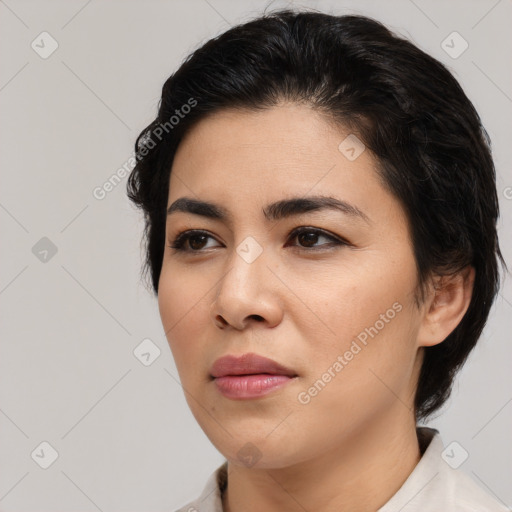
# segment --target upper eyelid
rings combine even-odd
[[[306,231],[317,232],[318,234],[337,241],[344,242],[346,241],[343,238],[337,235],[333,234],[326,230],[319,228],[304,226],[299,227],[295,228],[289,233],[288,237],[294,236],[302,231]]]

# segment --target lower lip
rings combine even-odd
[[[230,399],[249,399],[261,397],[284,386],[294,378],[282,375],[260,374],[254,374],[256,375],[227,376],[214,378],[217,388],[221,394]]]

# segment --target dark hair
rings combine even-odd
[[[417,305],[422,302],[429,278],[434,275],[451,275],[472,264],[476,272],[472,299],[466,314],[452,333],[440,344],[426,348],[415,398],[416,420],[424,419],[442,406],[450,394],[454,377],[480,337],[499,286],[498,259],[507,268],[498,244],[496,227],[499,209],[489,138],[474,107],[450,72],[439,62],[408,41],[391,33],[384,25],[367,17],[351,15],[336,16],[315,12],[287,10],[273,12],[232,28],[196,49],[164,83],[157,117],[138,137],[135,148],[137,162],[127,182],[128,198],[144,210],[146,257],[143,272],[151,271],[153,290],[157,294],[165,243],[165,228],[170,172],[176,150],[185,133],[205,116],[226,108],[266,109],[285,101],[307,104],[333,122],[356,133],[381,164],[378,172],[382,183],[401,203],[407,215],[418,273]]]

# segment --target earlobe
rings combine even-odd
[[[466,312],[471,301],[475,276],[475,269],[471,266],[467,266],[457,274],[450,276],[436,276],[433,280],[430,294],[424,305],[423,312],[423,317],[417,338],[417,346],[431,346],[436,345],[444,341],[460,323]]]

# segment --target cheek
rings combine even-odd
[[[318,340],[307,348],[309,364],[304,386],[308,387],[317,383],[322,390],[324,405],[335,407],[343,400],[348,408],[357,406],[356,402],[378,402],[394,396],[388,389],[402,389],[409,384],[416,351],[415,336],[418,320],[412,295],[415,278],[414,260],[405,259],[400,263],[383,261],[371,266],[340,274],[331,274],[330,284],[325,283],[323,289],[331,290],[330,296],[316,302],[321,320],[314,324],[322,326],[320,336],[313,334],[313,327],[303,323],[303,330],[311,332],[307,338]],[[322,388],[324,381],[329,390]]]
[[[413,345],[410,341],[409,314],[405,308],[379,330],[380,324],[369,326],[377,329],[359,330],[365,336],[341,338],[336,346],[322,346],[322,352],[312,350],[309,357],[311,362],[308,371],[295,396],[299,421],[294,425],[293,429],[324,429],[318,425],[328,424],[332,435],[354,432],[364,424],[371,423],[374,418],[389,411],[405,408],[410,394],[415,351]]]
[[[202,351],[201,341],[204,337],[204,333],[209,321],[209,288],[202,278],[193,274],[187,275],[162,269],[162,273],[159,282],[158,305],[163,328],[178,370],[195,360],[196,366],[203,360],[198,356]],[[180,376],[187,377],[180,372]]]
[[[333,269],[328,278],[318,283],[318,276],[315,276],[316,286],[325,292],[318,293],[315,300],[310,291],[308,299],[318,313],[318,325],[322,326],[322,332],[326,334],[324,346],[333,350],[341,350],[348,347],[353,339],[358,339],[363,344],[374,336],[384,338],[394,330],[396,334],[404,328],[396,329],[405,316],[404,310],[409,309],[414,276],[405,263],[399,267],[403,270],[399,276],[395,267],[386,272],[386,262],[375,260],[372,265],[347,268],[340,270]]]

